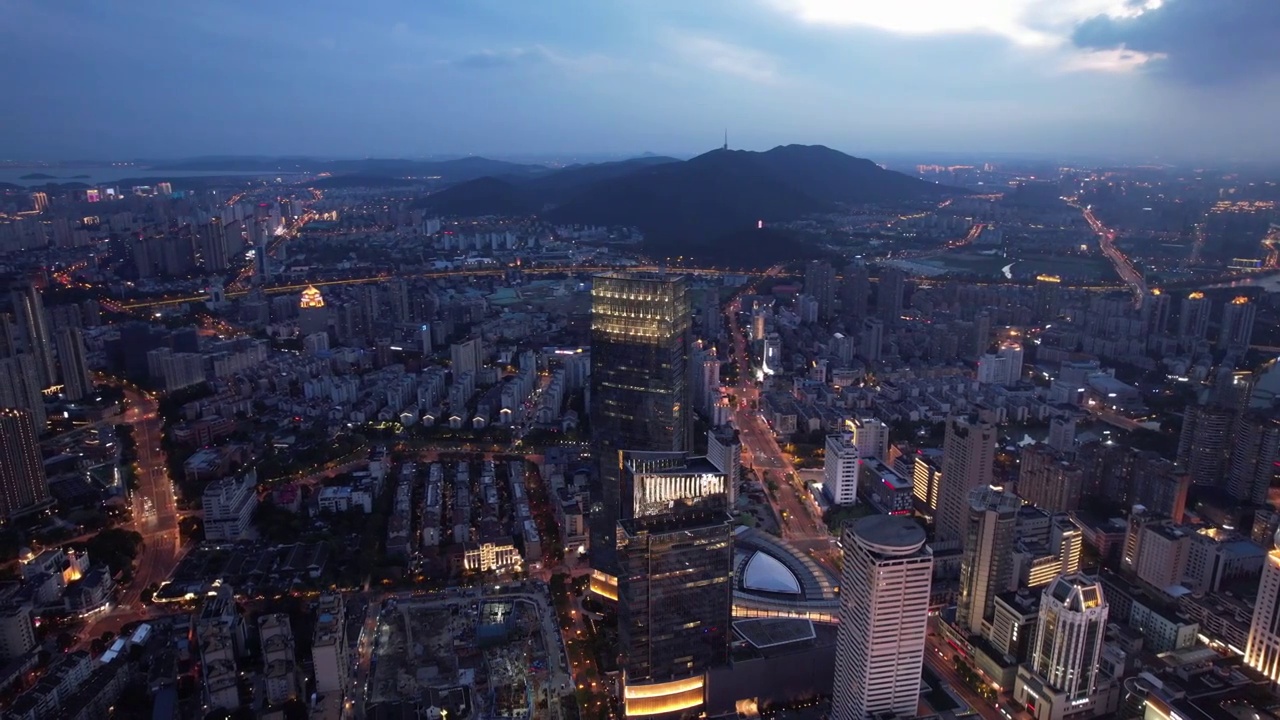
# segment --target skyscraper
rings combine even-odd
[[[895,268],[886,268],[880,275],[876,296],[877,306],[877,314],[885,324],[894,324],[900,319],[903,307],[905,291],[906,277],[904,272]]]
[[[1247,665],[1267,676],[1273,682],[1280,682],[1280,532],[1273,539],[1274,547],[1267,555],[1258,589],[1244,660]]]
[[[1100,584],[1091,577],[1078,574],[1060,576],[1047,587],[1042,595],[1034,647],[1030,664],[1019,667],[1013,697],[1026,706],[1038,718],[1062,717],[1065,709],[1084,711],[1084,706],[1092,702],[1099,683],[1099,662],[1105,636],[1108,607]]]
[[[878,318],[866,318],[863,322],[863,328],[861,336],[861,342],[860,355],[869,363],[876,363],[880,361],[883,346],[884,326],[884,321]]]
[[[969,496],[969,513],[961,567],[960,591],[956,619],[958,626],[972,635],[984,635],[984,623],[990,621],[996,596],[1000,593],[1015,589],[1013,581],[1013,559],[1018,511],[1022,504],[1017,495],[989,486],[974,489]]]
[[[841,286],[841,300],[842,312],[856,322],[866,317],[868,310],[868,299],[870,295],[870,281],[866,266],[861,263],[853,263],[846,268]]]
[[[935,522],[936,540],[965,543],[970,493],[974,488],[988,485],[992,482],[996,436],[995,427],[974,417],[954,416],[947,419],[942,458],[942,475],[938,483]]]
[[[1232,409],[1216,405],[1196,405],[1186,407],[1177,453],[1177,462],[1188,469],[1193,484],[1205,486],[1220,485],[1223,478],[1232,427],[1236,418],[1236,412]]]
[[[470,373],[475,377],[483,363],[481,344],[481,339],[472,337],[450,346],[451,367],[455,380],[465,373]]]
[[[37,430],[31,411],[12,408],[0,408],[0,519],[7,520],[41,509],[49,504],[50,496],[37,436]]]
[[[1248,411],[1237,420],[1232,440],[1232,449],[1228,468],[1227,489],[1234,500],[1260,505],[1266,503],[1277,463],[1280,458],[1280,420],[1269,414]]]
[[[48,329],[41,291],[33,283],[23,283],[14,287],[11,296],[14,311],[23,334],[27,351],[33,356],[41,386],[48,387],[56,383],[57,375],[50,333]]]
[[[327,332],[329,314],[321,290],[309,285],[300,295],[299,304],[298,325],[300,334],[304,337],[311,334]]]
[[[683,452],[622,452],[621,457],[621,482],[627,502],[617,528],[618,629],[623,673],[623,697],[627,717],[693,710],[705,702],[707,670],[727,662],[731,632],[733,555],[726,476],[706,458],[692,458]]]
[[[834,313],[836,283],[834,270],[830,264],[821,260],[815,260],[809,262],[806,266],[804,289],[807,294],[811,295],[817,300],[820,316],[825,319],[829,319]]]
[[[1046,444],[1037,444],[1025,448],[1020,455],[1017,494],[1029,502],[1049,512],[1073,512],[1078,510],[1084,490],[1085,478],[1083,470]]]
[[[1193,342],[1205,339],[1207,332],[1212,304],[1203,292],[1194,291],[1180,302],[1180,314],[1178,324],[1178,338],[1185,342]]]
[[[832,711],[833,720],[862,720],[873,713],[892,712],[901,717],[914,717],[919,700],[921,671],[924,657],[933,564],[932,552],[925,546],[926,533],[914,520],[899,516],[875,515],[862,518],[844,529],[842,541],[844,552]]]
[[[1246,297],[1242,296],[1235,298],[1224,307],[1220,331],[1217,344],[1221,348],[1247,349],[1250,345],[1257,311],[1257,306]]]
[[[621,450],[680,451],[690,447],[692,429],[688,380],[689,331],[692,309],[685,278],[653,274],[608,273],[594,277],[592,289],[590,419],[593,453],[599,469],[591,509],[591,551],[594,588],[599,580],[607,584],[616,569],[615,554],[617,521],[623,519],[621,491]]]
[[[67,400],[74,402],[82,399],[93,390],[92,377],[87,364],[85,347],[82,333],[78,328],[64,327],[57,332],[57,353],[63,387],[63,393]]]
[[[16,408],[26,410],[32,413],[32,417],[38,432],[44,428],[47,418],[36,363],[32,355],[23,353],[6,359],[0,359],[0,408]]]

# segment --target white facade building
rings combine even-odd
[[[843,532],[844,559],[832,711],[833,720],[861,720],[875,713],[892,712],[901,717],[914,717],[919,702],[921,673],[924,657],[934,555],[925,545],[926,533],[914,520],[900,516],[874,515],[860,519]]]
[[[856,504],[857,498],[859,462],[859,450],[853,443],[852,432],[827,435],[824,463],[824,491],[830,501],[836,505],[849,505]]]

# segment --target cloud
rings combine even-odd
[[[1102,50],[1089,50],[1071,54],[1065,60],[1061,69],[1066,72],[1131,72],[1142,69],[1151,63],[1166,60],[1168,56],[1162,53],[1146,53],[1123,48]]]
[[[1280,3],[1275,0],[1167,0],[1162,4],[1148,7],[1128,17],[1094,16],[1080,23],[1072,35],[1073,42],[1079,47],[1094,50],[1121,50],[1162,56],[1161,62],[1148,63],[1148,68],[1175,79],[1195,85],[1230,85],[1242,80],[1280,76],[1280,50],[1275,42],[1280,36]]]
[[[478,50],[446,62],[452,67],[465,70],[490,70],[508,68],[521,68],[554,67],[566,70],[597,70],[611,67],[611,61],[599,55],[569,56],[540,45],[532,45],[528,47],[509,47],[505,50]]]
[[[687,62],[713,71],[737,77],[757,83],[774,84],[782,79],[776,59],[763,52],[710,37],[685,33],[673,33],[668,40],[671,48]]]
[[[1066,44],[1072,29],[1077,23],[1092,17],[1130,17],[1151,6],[1158,6],[1163,0],[964,0],[893,0],[889,1],[849,0],[766,0],[775,8],[807,24],[841,27],[861,27],[900,35],[917,36],[978,34],[1000,37],[1020,46],[1051,47]]]

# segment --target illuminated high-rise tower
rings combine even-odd
[[[1280,531],[1274,537],[1275,547],[1268,553],[1259,584],[1244,660],[1247,665],[1264,674],[1274,683],[1280,681]]]
[[[591,551],[594,588],[601,582],[611,584],[616,576],[616,522],[624,517],[620,485],[622,451],[681,451],[690,447],[692,429],[688,380],[689,328],[693,309],[685,278],[653,274],[610,273],[595,276],[592,288],[590,418],[593,453],[599,469],[591,509]]]
[[[49,330],[40,289],[31,283],[24,283],[14,287],[11,298],[15,314],[24,336],[27,350],[35,359],[37,371],[42,387],[49,387],[57,382],[57,374],[51,336]]]
[[[0,520],[7,520],[33,512],[50,504],[50,495],[37,436],[37,430],[31,411],[12,408],[0,408]]]
[[[624,707],[628,717],[690,713],[705,702],[707,670],[727,663],[732,619],[733,548],[726,475],[705,457],[690,457],[684,452],[622,452],[622,495],[629,498],[617,524],[617,567],[619,651],[622,657]]]
[[[74,402],[82,399],[93,390],[93,382],[87,363],[85,346],[82,331],[77,327],[64,327],[58,331],[56,340],[57,354],[63,386],[63,393],[67,400]]]
[[[919,702],[921,674],[924,658],[934,555],[925,544],[925,529],[908,517],[871,514],[844,528],[842,542],[844,551],[832,710],[834,720],[859,720],[889,711],[900,717],[914,717]]]

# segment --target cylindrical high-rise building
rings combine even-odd
[[[1273,682],[1280,682],[1280,531],[1274,537],[1275,546],[1267,556],[1258,589],[1244,660],[1247,665],[1267,676]]]
[[[1259,505],[1266,504],[1276,462],[1280,457],[1280,420],[1265,413],[1244,413],[1236,422],[1228,470],[1227,489],[1233,499]]]
[[[836,720],[862,720],[872,713],[893,712],[903,717],[913,717],[919,701],[921,672],[924,658],[933,565],[933,554],[925,545],[926,536],[922,527],[908,517],[875,515],[862,518],[845,529],[842,538],[844,555],[832,716]]]

